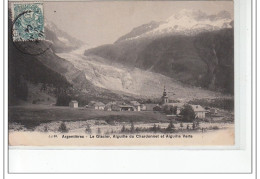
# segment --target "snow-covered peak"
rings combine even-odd
[[[158,27],[154,28],[149,31],[137,36],[131,36],[131,38],[127,38],[126,40],[131,40],[143,37],[147,37],[152,36],[169,34],[192,35],[198,34],[198,33],[206,31],[212,31],[221,29],[226,28],[232,28],[232,22],[233,20],[230,13],[226,11],[221,11],[215,14],[208,14],[199,10],[182,9],[172,15],[164,21],[159,23]]]
[[[231,14],[227,11],[221,11],[215,14],[208,14],[199,10],[182,9],[176,13],[175,13],[166,20],[168,21],[172,21],[184,18],[187,18],[192,19],[198,21],[206,21],[204,20],[216,21],[222,19],[231,19]]]
[[[56,24],[49,20],[45,19],[45,31],[46,39],[53,42],[53,48],[57,51],[69,51],[77,49],[82,46],[87,44],[76,38],[72,36],[58,27]]]
[[[159,27],[147,33],[148,34],[153,34],[174,33],[192,34],[197,33],[203,31],[208,31],[217,30],[223,28],[231,28],[230,22],[232,21],[230,14],[226,11],[222,11],[217,14],[212,14],[210,15],[205,13],[201,11],[197,11],[184,9],[175,14],[174,14],[167,19],[165,23],[161,24]]]

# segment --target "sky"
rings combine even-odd
[[[72,36],[88,44],[95,46],[114,43],[121,36],[129,32],[134,28],[143,24],[153,21],[161,21],[165,20],[172,15],[183,9],[187,9],[200,10],[209,14],[214,14],[220,11],[225,10],[229,12],[233,15],[233,1],[196,1],[198,2],[190,1],[116,1],[86,1],[84,2],[44,2],[44,15],[47,20],[52,22],[58,26],[58,27]]]

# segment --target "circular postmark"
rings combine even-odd
[[[33,55],[35,56],[40,55],[46,52],[52,46],[51,42],[48,42],[44,40],[44,34],[42,30],[39,30],[39,23],[35,25],[35,20],[37,17],[37,13],[34,13],[33,10],[27,10],[18,14],[13,21],[11,28],[11,38],[14,46],[21,52],[25,54]],[[43,22],[42,25],[44,25]]]

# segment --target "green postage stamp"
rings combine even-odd
[[[12,6],[12,23],[13,21],[12,28],[12,35],[13,41],[26,41],[43,40],[45,39],[44,30],[44,23],[43,8],[43,4],[41,3],[13,3]]]

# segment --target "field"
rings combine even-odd
[[[215,118],[207,122],[201,121],[193,129],[193,123],[188,123],[177,121],[172,122],[173,127],[169,130],[170,120],[166,115],[156,112],[151,111],[135,112],[130,112],[103,111],[84,108],[79,108],[75,109],[67,107],[62,107],[42,105],[29,105],[25,106],[15,106],[9,107],[9,142],[11,146],[22,145],[34,145],[38,146],[55,145],[67,145],[71,146],[75,145],[80,146],[84,145],[89,146],[118,145],[154,145],[155,143],[159,145],[234,145],[234,123],[225,118],[219,119]],[[159,137],[159,134],[173,136],[165,139],[157,138],[146,138],[140,139],[138,136],[154,135]],[[84,140],[73,138],[69,140],[64,140],[63,136],[79,136],[84,136]],[[134,139],[130,139],[120,138],[120,136],[128,136],[135,135]],[[95,136],[94,140],[90,138],[90,135]],[[61,130],[62,125],[66,127]],[[119,136],[119,138],[115,138],[112,136]]]
[[[70,132],[84,132],[89,127],[92,133],[119,133],[125,125],[126,131],[130,132],[131,125],[134,125],[134,130],[137,132],[151,132],[155,126],[160,129],[154,129],[155,131],[159,132],[166,129],[170,122],[170,118],[165,115],[158,112],[148,111],[135,112],[127,111],[106,111],[83,108],[75,108],[40,105],[30,105],[26,106],[17,106],[9,107],[9,131],[35,131],[48,132],[46,131],[58,132],[60,126],[63,121]],[[216,121],[212,121],[208,122],[200,122],[196,128],[199,129],[216,130],[225,128],[234,124],[229,121],[220,120]],[[192,129],[192,123],[184,123],[173,121],[175,132],[187,132],[187,128]]]
[[[29,105],[27,106],[19,106],[9,107],[9,123],[19,123],[23,125],[28,129],[32,129],[42,123],[46,123],[54,121],[67,121],[73,122],[77,121],[98,120],[103,120],[110,124],[111,121],[118,122],[131,122],[129,121],[138,122],[148,123],[157,122],[168,122],[167,118],[163,115],[159,113],[155,113],[151,111],[143,112],[134,112],[126,111],[122,112],[110,111],[105,111],[90,109],[83,108],[79,108],[75,109],[75,108],[63,107],[40,105]]]

